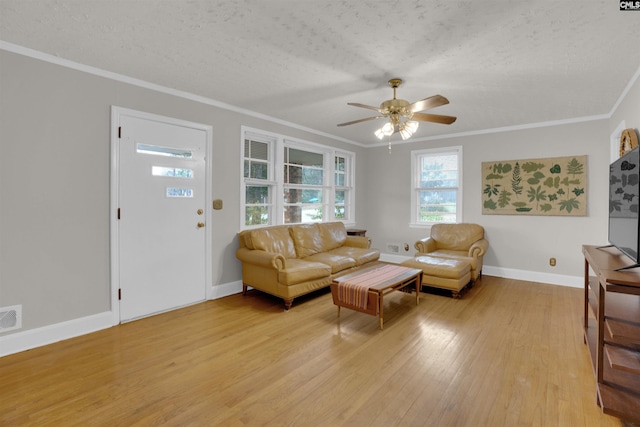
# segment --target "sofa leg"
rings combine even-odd
[[[461,293],[458,291],[456,291],[452,290],[452,298],[457,299],[461,299],[462,297]]]
[[[243,282],[242,289],[242,295],[245,296],[246,296],[248,286],[244,283]]]
[[[291,308],[292,304],[294,298],[284,298],[285,310],[287,310],[287,311]]]

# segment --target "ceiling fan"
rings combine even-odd
[[[420,112],[444,105],[449,103],[448,99],[440,95],[435,95],[410,104],[407,100],[396,99],[396,89],[402,84],[402,80],[398,78],[394,78],[389,80],[388,84],[393,88],[393,99],[387,100],[381,103],[379,107],[376,107],[358,103],[348,103],[348,105],[364,108],[376,111],[381,115],[355,120],[339,124],[336,126],[345,126],[381,118],[389,118],[388,122],[374,133],[380,139],[393,134],[399,132],[404,140],[408,139],[417,129],[419,124],[418,121],[424,121],[445,124],[451,124],[456,121],[456,117],[441,115],[422,113]]]

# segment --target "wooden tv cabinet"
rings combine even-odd
[[[605,413],[640,424],[640,267],[619,271],[615,270],[633,265],[631,260],[614,247],[602,247],[585,245],[582,250],[585,258],[584,269],[584,340],[588,347],[593,365],[597,389],[597,403]],[[589,267],[597,276],[590,277]]]

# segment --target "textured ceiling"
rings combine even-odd
[[[447,97],[451,103],[428,112],[459,117],[451,126],[423,122],[413,139],[556,121],[562,121],[609,114],[640,67],[640,12],[620,12],[617,0],[552,1],[542,0],[516,1],[405,1],[227,0],[223,1],[101,0],[0,0],[0,40],[47,54],[215,100],[368,146],[379,144],[372,132],[383,123],[379,120],[338,128],[335,124],[376,115],[368,110],[346,105],[351,101],[376,106],[393,95],[386,80],[398,76],[406,82],[398,89],[398,97],[412,102],[438,93]]]

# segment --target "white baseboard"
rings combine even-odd
[[[522,270],[483,265],[483,274],[499,277],[520,280],[544,283],[565,286],[582,288],[584,285],[584,281],[583,277],[572,276]],[[413,258],[412,256],[406,256],[384,253],[379,257],[381,261],[397,263]]]
[[[483,265],[483,274],[505,278],[528,281],[572,287],[583,288],[584,284],[584,278],[582,277],[555,274],[514,269]]]
[[[232,282],[209,287],[207,298],[208,300],[212,300],[243,292],[242,291],[242,280]]]
[[[0,357],[6,356],[79,336],[94,332],[114,326],[113,313],[109,311],[81,318],[71,320],[11,334],[9,335],[0,336]],[[216,299],[242,292],[242,280],[211,287],[208,291],[207,299]]]
[[[406,260],[412,259],[414,257],[412,256],[408,256],[400,255],[385,253],[381,253],[380,256],[380,261],[394,263],[400,263]]]
[[[4,336],[0,336],[0,357],[20,352],[64,340],[105,329],[113,326],[113,316],[111,311],[71,320],[24,331]]]

